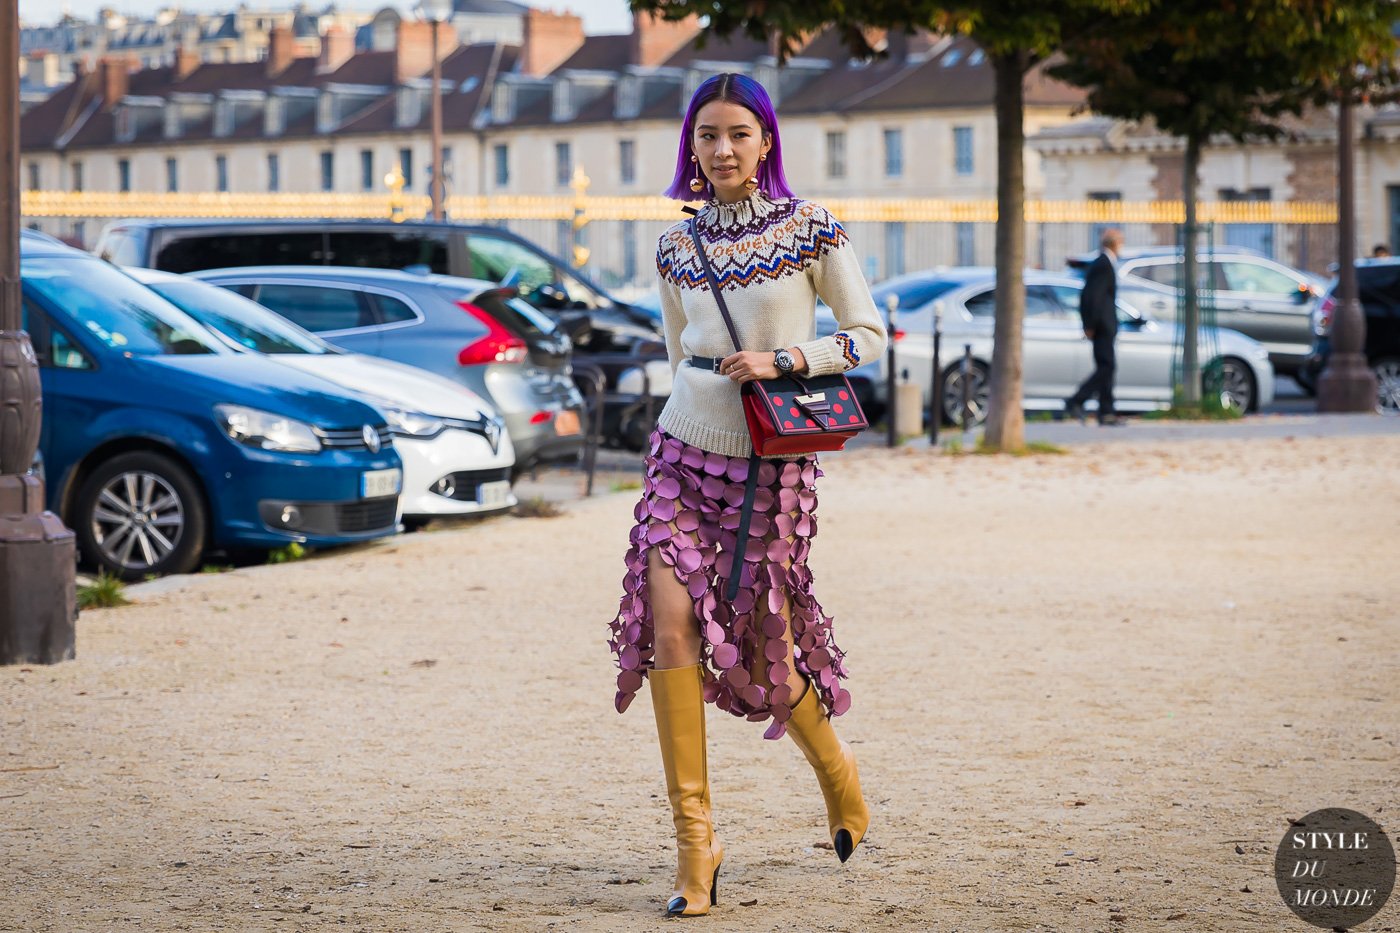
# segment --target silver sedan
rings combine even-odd
[[[929,406],[935,305],[941,310],[940,376],[943,414],[950,423],[960,419],[965,387],[960,365],[965,346],[971,346],[972,365],[969,379],[973,422],[984,420],[988,403],[995,299],[995,272],[983,266],[911,274],[887,281],[872,290],[878,306],[885,308],[887,295],[899,296],[894,342],[896,373],[921,385],[923,405]],[[1091,344],[1084,336],[1078,310],[1082,279],[1027,269],[1023,359],[1023,397],[1025,410],[1058,412],[1093,369]],[[1180,328],[1169,322],[1157,322],[1121,301],[1116,349],[1115,407],[1122,412],[1150,411],[1170,407]],[[1254,412],[1274,399],[1274,371],[1264,345],[1228,328],[1200,329],[1198,343],[1202,364],[1209,374],[1207,389],[1219,392],[1222,404],[1244,412]],[[868,366],[878,400],[885,400],[885,357]],[[1085,406],[1093,411],[1096,400]]]

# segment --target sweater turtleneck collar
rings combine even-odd
[[[724,203],[715,198],[709,199],[702,211],[702,215],[709,225],[722,228],[740,226],[769,215],[777,207],[777,203],[771,199],[759,188],[747,197],[735,203]]]

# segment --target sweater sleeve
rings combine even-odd
[[[684,359],[680,335],[686,324],[686,320],[679,289],[668,272],[670,262],[667,256],[667,241],[664,236],[658,247],[657,258],[659,293],[663,324],[663,331],[673,378]]]
[[[879,358],[886,346],[886,328],[859,266],[859,260],[843,227],[822,208],[813,216],[813,240],[822,246],[806,271],[818,296],[831,308],[840,328],[837,332],[797,345],[807,362],[809,375],[826,375],[844,372]]]

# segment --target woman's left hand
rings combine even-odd
[[[726,357],[721,361],[720,373],[738,383],[761,379],[772,379],[780,375],[772,351],[740,351]]]

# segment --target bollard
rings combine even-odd
[[[896,396],[897,402],[895,407],[897,426],[897,436],[902,437],[913,437],[922,434],[922,424],[921,420],[923,416],[922,391],[918,385],[910,380],[908,368],[901,370],[901,379],[896,388]]]
[[[933,307],[933,342],[930,391],[930,412],[929,417],[931,450],[937,447],[938,433],[942,415],[940,354],[941,348],[941,321],[943,309],[942,299],[935,301]]]
[[[972,359],[972,344],[964,344],[964,354],[960,364],[960,377],[962,393],[961,416],[961,426],[964,436],[971,431],[972,397],[970,383],[973,370]]]
[[[896,429],[897,408],[895,370],[896,365],[895,338],[897,311],[899,299],[897,294],[891,293],[886,297],[887,325],[886,396],[888,404],[887,419],[887,447],[894,447],[898,443]]]

